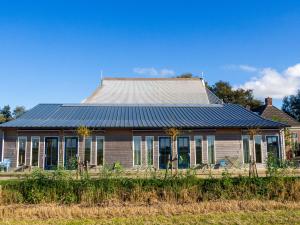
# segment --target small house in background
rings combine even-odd
[[[13,168],[32,167],[39,167],[47,170],[59,167],[72,168],[69,164],[77,160],[88,163],[94,167],[100,167],[106,164],[111,165],[119,161],[126,169],[154,167],[158,169],[165,169],[169,164],[170,160],[177,159],[175,163],[177,168],[184,169],[203,165],[215,165],[227,158],[238,160],[246,166],[250,160],[251,149],[254,145],[254,157],[258,165],[263,166],[268,155],[271,151],[277,158],[283,158],[285,154],[283,129],[287,125],[266,119],[238,105],[232,104],[224,104],[220,99],[207,89],[203,80],[198,78],[183,79],[177,78],[158,78],[154,79],[138,78],[105,78],[100,84],[96,91],[82,103],[70,104],[40,104],[33,108],[17,119],[0,125],[2,132],[0,144],[1,160],[10,159]],[[176,128],[180,130],[180,134],[173,143],[171,138],[165,131],[169,128]],[[76,129],[83,126],[91,130],[90,136],[84,138],[77,135]],[[252,138],[249,134],[249,128],[260,128],[261,132]]]
[[[295,119],[276,107],[272,104],[272,98],[268,97],[265,100],[265,105],[253,110],[253,111],[257,113],[261,116],[267,119],[279,122],[281,122],[285,123],[291,127],[287,128],[289,129],[290,137],[290,146],[286,146],[287,157],[292,157],[298,159],[300,159],[300,122]]]

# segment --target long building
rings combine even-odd
[[[175,167],[183,169],[205,164],[214,165],[227,157],[239,159],[241,163],[248,164],[252,153],[258,165],[264,166],[268,154],[272,153],[279,158],[285,157],[283,129],[286,125],[282,123],[266,119],[238,105],[232,104],[226,104],[205,87],[205,82],[201,79],[196,78],[186,79],[174,78],[166,79],[158,78],[154,79],[138,78],[107,78],[102,81],[94,93],[81,103],[73,104],[40,104],[33,108],[17,119],[0,125],[2,141],[0,141],[1,159],[10,159],[12,163],[12,168],[17,169],[25,166],[38,167],[49,170],[62,166],[69,168],[71,163],[78,159],[95,167],[100,167],[106,164],[110,165],[119,162],[127,169],[154,167],[161,170],[168,166],[170,160],[175,160]],[[88,127],[92,132],[89,137],[82,137],[77,135],[77,128],[83,126]],[[166,131],[170,128],[175,128],[181,132],[174,144]],[[252,128],[259,128],[260,132],[252,139],[248,132]],[[254,145],[255,149],[251,150]]]

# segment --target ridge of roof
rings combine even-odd
[[[103,80],[116,80],[131,81],[135,80],[140,81],[145,81],[150,80],[148,81],[158,80],[162,80],[160,81],[166,80],[170,81],[183,80],[202,80],[202,78],[195,77],[189,78],[175,78],[177,77],[173,78],[152,78],[136,77],[131,78],[115,77],[105,77],[107,78],[103,78]]]

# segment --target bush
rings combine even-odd
[[[24,180],[14,181],[7,181],[2,184],[1,195],[2,203],[6,204],[17,203],[35,204],[40,203],[81,204],[108,204],[111,202],[115,203],[136,202],[152,204],[154,202],[160,201],[182,203],[215,200],[246,200],[250,199],[271,200],[279,200],[283,201],[287,200],[300,201],[300,179],[295,177],[267,177],[261,178],[238,177],[234,178],[226,171],[220,179],[209,178],[205,179],[197,178],[192,171],[187,171],[186,174],[180,174],[177,176],[169,176],[165,179],[155,178],[127,178],[120,176],[102,176],[97,179],[91,179],[87,176],[77,179],[74,178],[71,173],[63,170],[58,170],[54,172],[48,172],[36,170]]]

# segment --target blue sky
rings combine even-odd
[[[205,79],[211,84],[219,80],[227,80],[236,87],[253,88],[257,97],[262,98],[267,95],[276,98],[276,105],[280,106],[280,99],[287,94],[293,94],[300,86],[300,1],[267,0],[261,1],[161,1],[53,1],[2,1],[0,3],[0,67],[1,89],[0,107],[5,104],[16,105],[25,105],[28,109],[39,103],[77,103],[87,97],[99,85],[100,73],[102,69],[105,77],[166,77],[188,72],[200,75],[203,70]]]

